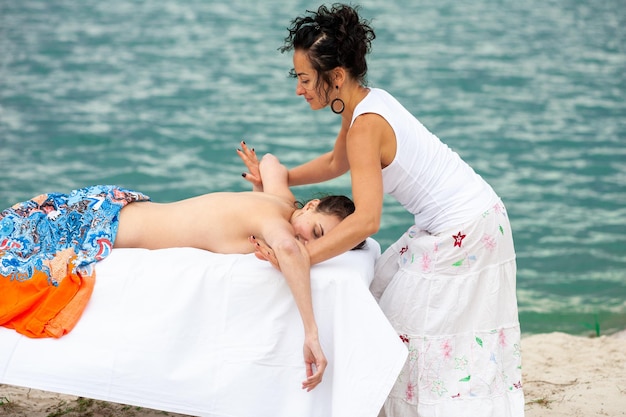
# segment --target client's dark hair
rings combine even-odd
[[[326,214],[333,215],[342,220],[344,219],[355,211],[355,205],[351,199],[342,195],[328,195],[320,198],[320,201],[316,209],[316,211]]]
[[[347,217],[355,211],[355,205],[351,199],[343,195],[328,195],[319,198],[320,202],[317,206],[316,211],[322,213],[335,216],[342,220]],[[366,241],[364,240],[354,247],[353,249],[362,249],[365,245]]]

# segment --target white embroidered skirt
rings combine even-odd
[[[437,235],[411,228],[379,258],[371,290],[385,314],[409,350],[409,357],[380,414],[389,417],[428,417],[469,416],[512,417],[524,416],[524,404],[521,377],[520,331],[516,295],[516,261],[511,228],[504,205],[498,200],[491,208],[473,221]]]

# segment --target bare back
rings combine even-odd
[[[170,203],[139,202],[130,204],[121,210],[118,233],[113,247],[137,247],[151,249],[178,247],[193,247],[207,250],[217,253],[252,253],[254,248],[247,239],[251,235],[262,237],[269,228],[290,226],[289,221],[295,209],[294,203],[286,199],[262,192],[217,192]]]

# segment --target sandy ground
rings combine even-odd
[[[530,336],[522,340],[523,380],[526,404],[526,417],[577,417],[608,416],[613,417],[626,416],[626,330],[612,336],[595,338],[576,337],[560,333],[543,334]]]
[[[561,417],[626,416],[626,330],[614,335],[595,338],[573,336],[561,333],[542,334],[525,337],[522,342],[524,389],[526,401],[526,417]],[[77,417],[81,416],[102,417],[182,417],[184,415],[88,399],[7,385],[0,385],[0,416],[23,417]]]

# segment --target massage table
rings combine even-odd
[[[219,417],[376,417],[406,359],[407,350],[382,313],[369,291],[375,260],[380,254],[380,245],[370,237],[364,249],[352,251],[311,267],[312,296],[321,341],[328,363],[323,382],[310,392],[300,389],[306,373],[303,358],[303,328],[295,302],[282,275],[267,262],[259,260],[253,255],[225,255],[189,248],[156,250],[136,249],[114,249],[108,257],[96,265],[96,286],[87,307],[75,328],[62,338],[32,339],[0,326],[0,384],[8,384],[190,415]]]

